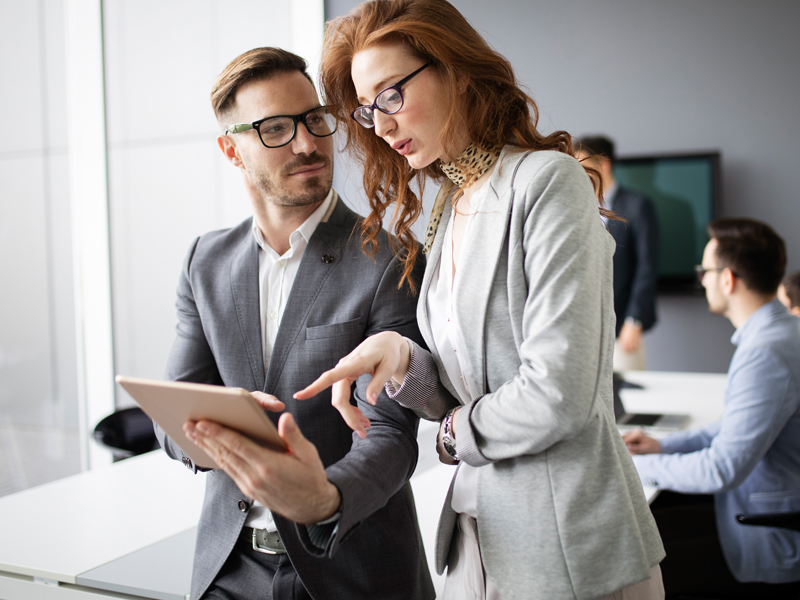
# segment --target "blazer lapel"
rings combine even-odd
[[[513,191],[510,186],[502,188],[499,195],[497,189],[497,181],[493,175],[488,182],[487,198],[481,206],[479,218],[475,218],[468,233],[471,243],[462,246],[453,292],[453,306],[468,353],[470,367],[480,388],[479,394],[486,394],[485,351],[485,329],[486,315],[496,271],[506,241],[510,210],[513,198]]]
[[[338,197],[336,205],[328,221],[319,223],[305,250],[292,287],[276,338],[264,388],[265,392],[275,389],[292,346],[303,329],[310,311],[317,299],[327,280],[341,262],[345,246],[351,235],[355,219],[347,219],[351,212]]]
[[[259,277],[258,248],[255,240],[252,235],[248,235],[233,258],[231,266],[231,290],[237,319],[257,389],[263,389],[265,379],[262,346],[259,295]]]

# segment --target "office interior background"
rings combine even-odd
[[[0,169],[0,496],[110,462],[110,454],[91,441],[91,430],[101,417],[134,403],[113,381],[114,374],[160,379],[174,335],[174,297],[179,269],[191,241],[201,233],[235,224],[251,214],[237,170],[226,162],[216,146],[217,127],[208,98],[215,76],[238,54],[256,46],[281,46],[307,57],[316,72],[324,20],[344,14],[358,3],[353,0],[1,0],[0,71],[2,75]],[[790,272],[800,269],[800,169],[798,163],[800,76],[800,5],[793,0],[677,0],[669,3],[637,0],[565,0],[561,2],[452,0],[479,31],[509,60],[539,106],[541,131],[564,129],[578,136],[599,133],[614,138],[621,156],[717,150],[721,153],[722,185],[718,216],[744,216],[768,222],[787,242]],[[645,335],[650,370],[725,372],[733,352],[731,324],[722,317],[709,314],[702,294],[660,294],[658,325]],[[366,212],[358,168],[339,152],[333,184],[355,210]],[[426,190],[428,208],[436,190]]]

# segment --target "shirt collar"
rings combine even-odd
[[[327,196],[320,205],[290,236],[290,247],[296,247],[301,237],[307,243],[308,243],[320,222],[326,222],[330,216],[335,203],[337,195],[332,187]],[[252,230],[256,241],[261,250],[274,252],[264,239],[255,219],[253,219]]]
[[[748,338],[756,335],[759,330],[775,316],[786,312],[785,307],[781,304],[779,300],[775,299],[760,307],[750,315],[743,325],[736,330],[731,338],[731,342],[735,345],[739,346]]]

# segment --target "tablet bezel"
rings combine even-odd
[[[183,425],[188,421],[210,420],[240,432],[266,448],[278,451],[285,451],[286,447],[275,426],[252,396],[245,389],[184,382],[151,380],[117,375],[116,380],[130,395],[148,416],[161,426],[170,437],[198,467],[212,469],[219,468],[212,458],[187,438],[183,432]]]

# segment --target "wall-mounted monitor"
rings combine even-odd
[[[720,153],[715,151],[692,154],[677,154],[627,157],[617,159],[614,168],[615,177],[621,186],[637,191],[647,196],[654,202],[659,221],[660,233],[660,250],[658,278],[659,292],[690,292],[699,290],[693,266],[701,264],[704,247],[708,240],[706,229],[709,222],[717,216],[720,205]]]

